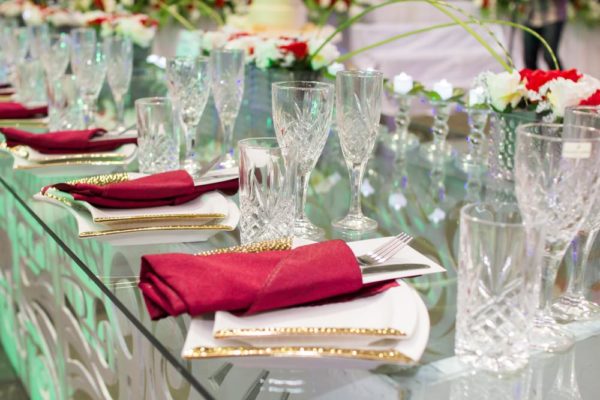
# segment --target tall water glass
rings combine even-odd
[[[229,168],[235,166],[234,150],[233,145],[233,136],[235,124],[240,108],[244,90],[244,50],[238,49],[214,49],[211,54],[210,62],[211,68],[212,91],[222,128],[222,147],[223,157],[220,163],[220,168]]]
[[[41,58],[46,74],[48,80],[53,80],[58,78],[65,74],[69,62],[70,52],[70,40],[69,35],[62,33],[57,34],[52,34],[48,35],[44,44],[41,50]]]
[[[190,175],[195,175],[199,169],[199,165],[195,151],[195,141],[197,128],[207,103],[210,91],[209,66],[208,59],[204,57],[188,57],[182,56],[168,59],[166,71],[169,95],[175,107],[177,115],[184,131],[185,145],[185,153],[183,167]]]
[[[14,28],[16,27],[5,26],[3,29],[3,42],[2,51],[9,68],[9,79],[15,90],[16,95],[20,92],[19,85],[19,76],[17,66],[25,60],[28,53],[30,41],[30,30],[24,27]]]
[[[29,59],[19,63],[17,66],[18,83],[19,93],[19,101],[24,104],[31,106],[39,106],[46,103],[47,100],[46,95],[45,82],[42,64],[39,60],[33,59]]]
[[[71,130],[79,130],[85,128],[82,102],[80,98],[76,79],[72,74],[67,74],[49,81],[48,100],[49,121],[48,126],[50,131]]]
[[[546,227],[545,249],[541,272],[542,285],[530,340],[533,348],[548,351],[564,351],[573,344],[573,337],[556,322],[551,313],[551,300],[558,267],[570,243],[588,216],[598,193],[600,174],[600,130],[588,127],[566,126],[555,124],[526,124],[517,127],[515,161],[515,181],[516,197],[525,221],[529,225],[543,221]]]
[[[379,128],[381,113],[383,78],[382,73],[375,71],[341,71],[336,74],[336,111],[338,131],[343,154],[350,174],[351,196],[351,202],[349,211],[346,217],[332,224],[336,229],[361,232],[371,231],[377,229],[377,222],[363,215],[361,207],[360,190],[365,166],[373,150]]]
[[[323,230],[313,225],[304,212],[310,175],[323,150],[331,126],[334,98],[334,85],[329,83],[303,81],[274,83],[272,87],[273,121],[278,142],[283,146],[295,149],[297,153],[297,161],[298,169],[297,173],[296,206],[296,219],[294,225],[294,236],[316,239],[323,236]]]
[[[124,123],[124,104],[125,96],[129,88],[132,76],[133,62],[133,47],[130,39],[122,36],[113,36],[103,39],[104,51],[107,61],[107,80],[112,93],[116,108],[117,126],[118,130],[125,128]]]
[[[526,226],[517,205],[513,203],[477,203],[464,206],[461,211],[460,226],[460,243],[458,273],[458,288],[455,351],[460,360],[478,369],[489,370],[497,373],[515,371],[525,366],[528,360],[528,326],[535,308],[535,294],[540,290],[537,270],[531,266],[539,265],[543,246],[542,223]]]
[[[152,98],[143,98],[135,101],[136,114],[137,118],[138,142],[138,159],[140,172],[150,174],[179,169],[179,136],[175,128],[172,104],[168,98],[162,97],[154,97]]]
[[[44,49],[47,44],[49,33],[49,27],[45,23],[40,25],[35,25],[29,26],[30,34],[30,53],[31,57],[37,59],[41,59]]]
[[[552,305],[553,314],[559,321],[568,322],[574,320],[584,320],[600,318],[600,306],[594,302],[586,299],[584,287],[587,266],[591,251],[600,230],[600,196],[593,203],[591,211],[576,239],[573,243],[574,262],[566,292]],[[585,126],[600,129],[600,106],[578,106],[565,109],[564,126]]]
[[[106,74],[106,57],[101,43],[96,43],[79,46],[79,53],[74,44],[71,60],[74,73],[78,81],[85,106],[86,118],[86,126],[89,127],[93,126],[95,122],[96,104],[99,94],[104,82]]]
[[[240,182],[239,194],[241,215],[240,224],[241,244],[292,236],[295,201],[296,164],[293,150],[280,147],[275,138],[252,138],[239,141],[239,160]]]

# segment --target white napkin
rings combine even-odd
[[[392,288],[382,293],[370,297],[357,299],[352,301],[322,305],[297,307],[271,311],[249,316],[240,317],[228,312],[216,312],[213,334],[216,339],[230,339],[254,346],[280,346],[292,342],[299,345],[322,346],[367,346],[384,339],[400,340],[410,337],[416,328],[417,318],[414,296],[411,289],[403,282],[399,282],[400,286]],[[305,329],[316,328],[317,332],[306,334]],[[363,332],[348,333],[347,329],[359,329]],[[326,328],[331,328],[336,331],[327,333]],[[295,330],[294,335],[289,331]]]

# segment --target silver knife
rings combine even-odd
[[[365,267],[361,267],[361,272],[364,274],[383,273],[400,272],[409,270],[426,269],[431,267],[427,264],[411,263],[407,263],[405,264],[397,264],[377,265]]]

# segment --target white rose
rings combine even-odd
[[[469,92],[468,103],[470,107],[474,107],[475,106],[485,104],[486,101],[485,90],[483,87],[479,86],[478,87],[472,88]]]
[[[563,117],[565,108],[577,105],[583,100],[588,98],[600,87],[600,83],[595,79],[589,76],[585,76],[577,82],[567,79],[561,77],[553,80],[544,85],[539,91],[545,95],[555,117]]]
[[[320,46],[322,44],[322,40],[316,39],[312,39],[308,41],[309,50],[309,54],[312,56],[311,61],[311,66],[313,70],[319,70],[329,65],[340,56],[338,49],[330,43],[326,44],[319,52],[318,54],[314,55],[316,51]]]
[[[0,4],[0,15],[12,18],[17,17],[22,14],[23,8],[21,2],[12,0],[10,0]]]
[[[249,63],[255,60],[255,50],[257,42],[257,38],[253,36],[243,36],[228,42],[225,46],[225,48],[230,49],[239,49],[244,50],[245,54],[245,62]]]
[[[406,95],[408,93],[412,90],[414,86],[414,82],[413,78],[409,75],[403,72],[393,77],[393,89],[395,93],[400,94]]]
[[[204,34],[202,40],[202,49],[209,52],[213,49],[222,47],[226,44],[227,40],[227,34],[217,31],[209,31]]]
[[[283,54],[279,48],[276,40],[269,39],[258,43],[255,49],[255,58],[256,66],[260,69],[266,69],[270,67],[272,61],[274,61],[283,58]]]
[[[334,62],[327,68],[327,72],[331,75],[336,77],[337,73],[345,70],[345,66],[341,63],[339,63]]]
[[[143,20],[146,16],[133,16],[131,17],[125,17],[117,19],[116,24],[115,32],[130,38],[132,42],[143,48],[149,47],[156,33],[156,26],[148,26],[144,25]]]
[[[521,82],[521,78],[519,72],[515,70],[511,72],[491,73],[486,73],[484,78],[488,93],[488,97],[494,109],[500,112],[505,111],[509,104],[514,108],[518,105],[526,91],[525,87]]]
[[[454,90],[453,86],[450,82],[445,79],[442,79],[442,80],[435,83],[433,87],[433,91],[438,94],[443,101],[447,100],[451,98]]]
[[[44,17],[41,8],[31,3],[26,3],[23,12],[22,16],[24,21],[28,26],[41,25],[44,21]]]

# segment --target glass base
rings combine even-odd
[[[215,169],[224,169],[235,168],[238,166],[237,161],[232,155],[233,151],[233,149],[231,152],[227,152],[221,159],[219,163],[217,164]]]
[[[376,221],[361,214],[362,215],[348,215],[342,219],[338,221],[331,223],[333,227],[339,230],[344,230],[358,232],[366,232],[373,231],[377,229],[378,225],[377,221]]]
[[[317,241],[323,239],[325,235],[325,231],[321,228],[315,225],[307,219],[299,219],[294,222],[293,233],[294,237],[303,238]]]
[[[193,177],[196,178],[200,168],[197,160],[192,158],[193,159],[185,159],[182,164],[182,168],[187,172]]]
[[[444,143],[442,151],[438,152],[436,148],[431,141],[425,144],[421,145],[419,152],[422,157],[426,160],[430,162],[437,162],[441,161],[446,162],[452,159],[454,154],[454,150],[452,146],[446,143]],[[439,160],[440,154],[443,158],[443,160]]]
[[[529,344],[531,349],[548,352],[562,352],[567,350],[573,346],[574,342],[573,336],[556,322],[551,316],[539,314],[535,318],[529,336]]]
[[[582,296],[570,295],[563,295],[557,299],[557,300],[552,306],[552,315],[560,322],[566,323],[574,321],[583,321],[587,320],[600,319],[600,305],[586,299]]]
[[[468,174],[471,173],[481,173],[486,172],[487,168],[481,160],[475,160],[471,154],[465,154],[460,156],[455,159],[455,166],[460,170]]]

